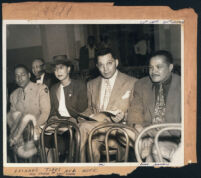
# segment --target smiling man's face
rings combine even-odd
[[[152,82],[156,82],[158,83],[166,81],[170,76],[173,68],[173,64],[170,64],[166,62],[165,57],[166,56],[160,55],[156,56],[155,56],[150,59],[149,68],[149,74],[151,78]]]

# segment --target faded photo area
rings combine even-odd
[[[184,157],[183,153],[182,82],[183,51],[182,46],[182,24],[130,24],[43,24],[39,23],[13,24],[6,24],[6,42],[4,46],[6,50],[6,57],[4,61],[4,72],[6,76],[6,100],[3,105],[7,105],[4,117],[4,150],[6,163],[89,163],[121,163],[125,162],[134,164],[145,163],[182,164]]]

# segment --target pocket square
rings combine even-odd
[[[122,99],[126,99],[130,97],[131,91],[126,91],[126,92],[122,97]]]

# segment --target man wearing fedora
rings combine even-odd
[[[11,108],[7,116],[7,123],[10,129],[9,142],[10,144],[18,154],[20,150],[24,150],[24,147],[19,147],[22,146],[29,147],[30,144],[33,145],[33,143],[25,144],[23,139],[22,134],[29,123],[32,122],[34,129],[34,141],[38,141],[41,130],[41,126],[45,123],[48,118],[50,111],[50,102],[49,91],[46,85],[42,85],[31,82],[30,79],[31,74],[25,65],[20,64],[14,67],[15,78],[16,82],[19,87],[13,91],[10,97]],[[28,154],[28,156],[32,156],[26,152],[24,155]],[[22,155],[24,154],[19,154]]]
[[[57,55],[59,56],[54,56],[53,61],[54,73],[56,77],[59,81],[57,84],[53,85],[50,91],[51,107],[50,118],[49,116],[48,122],[56,119],[65,119],[72,122],[77,123],[77,118],[79,114],[80,113],[84,111],[87,107],[87,90],[86,85],[83,81],[77,80],[75,80],[70,77],[70,73],[72,72],[72,65],[71,61],[67,59],[66,55]],[[59,151],[61,155],[65,154],[67,147],[67,141],[68,132],[64,132],[61,136],[58,136],[59,147]],[[45,143],[46,147],[50,148],[54,148],[54,141],[53,136],[46,136],[45,139]],[[48,160],[49,163],[52,160]]]

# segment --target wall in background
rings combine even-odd
[[[79,53],[80,47],[87,43],[87,39],[88,33],[86,25],[8,25],[7,28],[7,78],[8,82],[13,82],[14,78],[13,73],[13,68],[15,64],[24,63],[31,71],[31,62],[36,58],[43,58],[46,62],[51,61],[53,56],[62,54],[66,54],[69,59],[79,58]]]
[[[66,54],[69,59],[75,59],[79,60],[79,51],[81,47],[87,44],[87,39],[88,35],[94,35],[96,40],[96,44],[99,44],[100,40],[100,35],[105,33],[110,36],[111,44],[121,61],[123,65],[127,65],[129,51],[133,50],[133,44],[141,38],[148,37],[153,42],[152,47],[153,50],[157,50],[162,49],[169,50],[173,55],[176,64],[180,65],[181,38],[179,25],[118,25],[86,25],[82,24],[72,25],[74,24],[64,25],[7,25],[7,71],[9,72],[8,81],[12,81],[14,76],[10,74],[13,70],[13,66],[18,63],[23,63],[31,69],[31,63],[34,58],[42,58],[46,61],[51,61],[53,56],[62,54]]]
[[[174,59],[174,63],[180,65],[181,63],[181,33],[180,25],[156,25],[154,29],[155,37],[155,50],[167,50],[171,52],[173,56]]]

